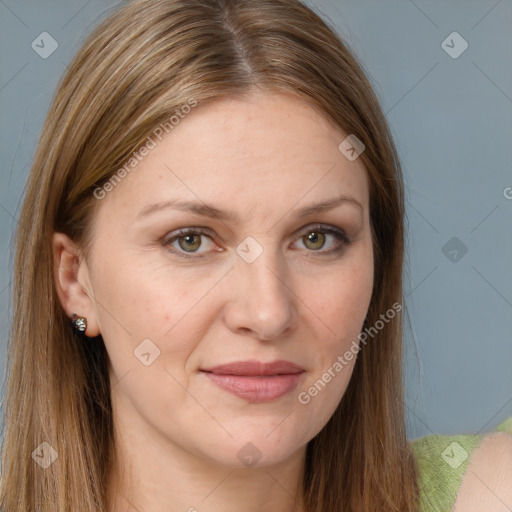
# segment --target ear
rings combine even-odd
[[[57,294],[66,313],[69,318],[74,314],[85,317],[87,321],[87,327],[85,334],[90,337],[98,336],[100,332],[96,312],[94,296],[89,277],[89,270],[85,261],[81,259],[78,246],[66,235],[62,233],[54,233],[52,241],[53,245],[54,273],[54,278]]]

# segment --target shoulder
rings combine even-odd
[[[436,434],[426,436],[416,440],[411,443],[417,462],[419,472],[420,512],[450,512],[455,502],[458,490],[462,482],[462,478],[468,466],[472,455],[481,442],[481,436],[463,435],[441,435]]]
[[[502,509],[494,508],[488,494],[481,489],[486,485],[494,492],[507,498],[512,488],[512,456],[510,450],[512,450],[512,417],[497,428],[500,432],[484,435],[431,435],[412,441],[411,445],[417,461],[419,472],[420,512],[464,512],[492,510],[497,512]],[[478,494],[481,505],[470,509],[466,503],[473,501]],[[478,491],[473,480],[479,477],[486,483],[481,483]],[[509,506],[511,500],[503,499]],[[505,506],[504,511],[510,511]],[[458,508],[453,508],[456,503]],[[499,459],[495,456],[499,453]]]
[[[461,486],[452,512],[479,512],[489,510],[496,512],[509,512],[512,505],[512,434],[504,432],[499,432],[485,436],[480,445],[475,451],[470,464],[463,477]]]

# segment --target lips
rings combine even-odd
[[[204,371],[219,375],[257,376],[283,375],[299,373],[305,371],[302,367],[290,362],[282,360],[267,363],[251,360],[246,361],[239,361],[217,366],[211,368],[201,369]]]
[[[200,371],[213,383],[222,389],[250,402],[257,403],[273,401],[291,392],[298,384],[305,372],[303,368],[293,363],[281,360],[267,363],[252,360],[250,361],[239,361],[204,369]]]

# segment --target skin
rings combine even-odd
[[[312,108],[292,95],[258,92],[246,100],[230,99],[196,107],[99,203],[93,223],[93,244],[87,260],[68,236],[54,233],[57,290],[66,313],[88,317],[87,336],[101,334],[108,351],[117,448],[122,472],[110,476],[111,511],[239,511],[241,502],[245,511],[301,511],[300,488],[307,443],[323,428],[340,402],[352,374],[356,356],[306,405],[298,402],[298,394],[314,384],[355,341],[368,311],[373,283],[373,261],[367,174],[360,158],[350,162],[337,148],[346,135],[337,130]],[[254,403],[218,388],[199,369],[247,358],[266,362],[282,359],[298,364],[305,370],[296,390],[269,402]],[[144,207],[174,198],[204,202],[236,213],[239,222],[223,221],[169,208],[137,218]],[[299,219],[297,209],[344,194],[352,196],[361,206],[347,201],[330,210]],[[182,227],[209,227],[211,234],[193,238],[190,250],[182,237],[166,244],[162,239]],[[352,243],[345,244],[323,230],[326,239],[307,241],[315,222],[343,229]],[[157,347],[161,354],[147,367],[133,353],[145,338]],[[263,251],[251,264],[236,251],[250,235]],[[255,466],[247,467],[236,455],[248,442],[260,458]],[[328,250],[338,247],[342,250],[326,255]],[[182,259],[173,250],[192,257]]]
[[[470,463],[462,481],[453,510],[453,512],[509,512],[512,508],[512,434],[500,432],[485,436],[480,445],[472,455]]]

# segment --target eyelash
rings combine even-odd
[[[161,244],[178,257],[183,258],[202,258],[209,253],[187,253],[170,247],[172,243],[182,237],[189,235],[203,235],[212,239],[213,231],[205,228],[194,228],[190,227],[177,230],[169,235],[167,235],[161,239]],[[337,247],[326,251],[318,250],[311,250],[307,252],[316,253],[323,256],[327,256],[333,254],[338,253],[351,243],[351,241],[343,230],[331,226],[319,224],[315,224],[307,227],[298,238],[300,239],[312,232],[333,235],[341,244]]]

